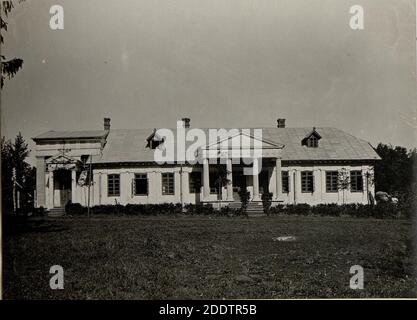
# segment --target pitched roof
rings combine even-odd
[[[51,130],[51,131],[46,132],[37,136],[33,138],[34,141],[41,140],[49,140],[68,139],[72,139],[93,138],[104,138],[107,133],[107,131],[103,130],[95,130],[73,131],[55,131]]]
[[[361,139],[355,137],[339,129],[326,127],[316,128],[316,130],[321,136],[319,147],[315,148],[309,148],[301,144],[302,139],[313,130],[310,128],[263,128],[262,138],[283,145],[282,156],[282,160],[300,160],[304,161],[327,160],[378,160],[380,158],[369,143]],[[154,150],[147,148],[147,139],[154,129],[111,129],[107,138],[107,142],[104,148],[101,156],[93,156],[93,163],[139,162],[153,162],[154,158]],[[173,129],[174,136],[177,130]],[[208,132],[208,128],[203,130]]]

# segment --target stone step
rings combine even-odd
[[[241,206],[241,202],[232,202],[229,204],[229,208],[234,209],[240,209],[242,205]]]
[[[246,211],[248,214],[252,214],[256,215],[259,214],[263,214],[263,206],[262,202],[249,202],[247,206]],[[237,202],[232,202],[229,204],[229,208],[234,209],[240,209],[241,207],[241,202],[239,202],[235,201]]]
[[[49,210],[48,215],[50,217],[60,217],[64,215],[65,213],[65,209],[63,208],[54,208]]]

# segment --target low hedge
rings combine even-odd
[[[352,204],[339,205],[337,204],[321,204],[313,206],[306,204],[279,205],[271,208],[270,211],[271,214],[294,215],[317,216],[332,216],[336,217],[341,216],[348,216],[362,218],[367,218],[371,217],[376,218],[389,218],[408,217],[409,213],[404,211],[400,206],[390,203],[380,203],[376,205]]]
[[[388,218],[409,217],[410,213],[405,211],[401,206],[390,203],[380,203],[374,206],[361,204],[347,204],[343,205],[331,204],[321,204],[313,206],[306,204],[299,204],[277,205],[268,209],[268,214],[273,215],[292,215],[315,216],[331,216],[335,217],[342,216],[348,216],[362,218]],[[141,215],[147,216],[152,215],[177,215],[181,214],[190,215],[207,215],[230,216],[237,216],[246,215],[243,209],[234,209],[227,207],[223,207],[220,209],[215,209],[209,204],[186,204],[183,209],[180,203],[173,204],[171,203],[164,204],[154,204],[100,205],[91,207],[90,212],[93,215],[101,214],[104,215]],[[87,208],[77,203],[68,203],[65,207],[66,215],[87,215]]]

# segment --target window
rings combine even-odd
[[[162,194],[165,195],[173,195],[175,191],[174,174],[175,173],[163,173],[162,176]]]
[[[282,174],[282,193],[288,193],[289,191],[289,175],[288,171],[282,171],[281,176]]]
[[[351,171],[350,174],[350,183],[351,191],[354,192],[363,192],[363,179],[362,172],[360,171]]]
[[[148,180],[146,172],[145,174],[135,174],[134,180],[133,181],[133,185],[134,195],[148,195]]]
[[[317,132],[315,127],[312,128],[314,129],[310,132],[302,139],[301,144],[309,148],[317,148],[319,143],[319,141],[321,138],[320,134]]]
[[[318,138],[314,135],[310,136],[307,140],[307,147],[311,147],[315,148],[318,147]]]
[[[109,174],[108,177],[108,196],[120,196],[120,175],[118,174]]]
[[[189,192],[192,193],[200,193],[201,187],[201,173],[199,172],[191,172],[189,178]]]
[[[338,171],[327,171],[326,174],[326,192],[338,192]]]
[[[301,190],[303,193],[312,192],[314,191],[314,181],[313,172],[311,171],[302,171],[301,174]]]

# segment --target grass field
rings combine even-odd
[[[403,220],[388,220],[312,217],[262,217],[256,218],[160,217],[106,218],[65,218],[53,220],[33,220],[28,223],[11,226],[5,225],[6,237],[4,244],[4,298],[45,299],[134,299],[181,298],[185,299],[244,298],[385,297],[416,297],[416,282],[413,272],[411,241],[411,223]],[[50,290],[49,285],[49,267],[58,264],[65,269],[65,290]],[[350,266],[359,264],[364,268],[365,276],[364,290],[353,290],[349,288]],[[291,242],[279,242],[272,239],[284,235],[296,236],[296,240]]]

